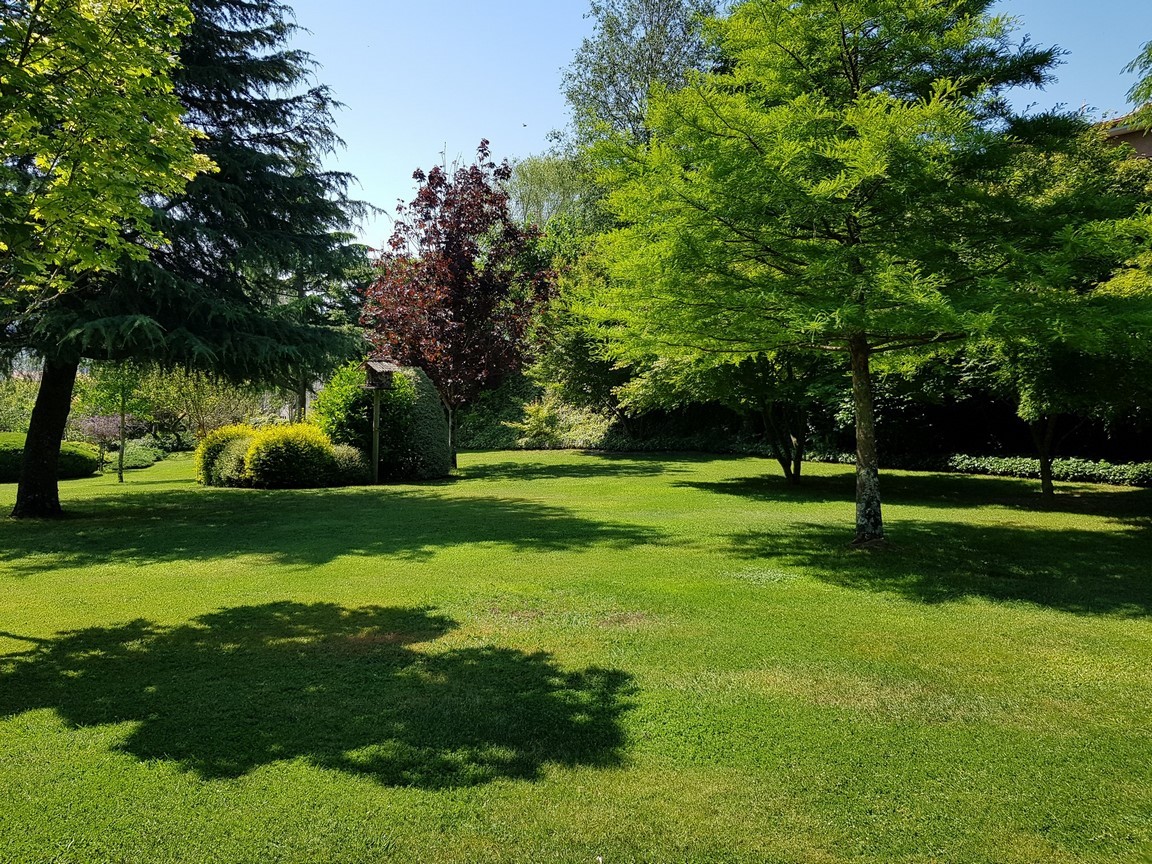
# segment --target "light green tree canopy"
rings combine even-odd
[[[1057,54],[1015,39],[1012,20],[989,14],[990,0],[811,0],[802,4],[771,0],[748,0],[714,28],[726,68],[694,77],[686,88],[653,95],[647,120],[653,136],[646,145],[619,139],[597,146],[610,208],[623,225],[601,244],[610,277],[584,308],[614,330],[617,357],[717,354],[735,360],[782,348],[825,350],[847,354],[852,369],[857,428],[857,540],[882,539],[871,391],[871,364],[874,354],[961,340],[977,332],[1022,332],[1041,319],[1050,327],[1073,326],[1078,310],[1061,277],[1089,250],[1091,259],[1125,260],[1120,248],[1138,246],[1147,222],[1105,222],[1085,198],[1042,187],[1041,178],[1027,169],[1036,154],[1067,147],[1084,133],[1083,121],[1055,114],[1021,119],[1010,114],[1001,95],[1008,86],[1044,83]]]
[[[191,24],[192,16],[183,0],[0,0],[0,299],[11,300],[20,289],[40,290],[49,296],[86,273],[115,268],[127,254],[140,258],[162,237],[150,227],[149,196],[175,193],[193,176],[212,164],[194,152],[193,133],[181,123],[182,106],[173,94],[170,78],[181,32]]]

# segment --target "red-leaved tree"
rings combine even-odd
[[[551,274],[539,248],[539,230],[517,224],[509,212],[509,197],[503,186],[512,173],[508,162],[492,162],[488,140],[482,140],[474,164],[414,172],[419,192],[409,205],[398,205],[396,225],[386,250],[376,262],[378,276],[367,289],[362,320],[377,351],[401,364],[422,368],[439,391],[449,422],[451,451],[456,462],[456,412],[484,390],[496,386],[508,374],[519,369],[526,353],[527,334],[536,313],[551,291]]]

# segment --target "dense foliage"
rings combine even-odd
[[[195,452],[196,478],[201,484],[210,486],[221,485],[215,473],[218,459],[226,448],[232,441],[251,438],[253,427],[238,424],[215,429],[202,439]]]
[[[433,382],[448,413],[450,435],[454,430],[456,412],[484,390],[493,387],[523,364],[527,335],[534,315],[550,291],[550,274],[538,251],[536,230],[519,225],[510,214],[508,193],[502,186],[513,170],[507,162],[498,165],[491,159],[487,140],[480,143],[475,163],[450,170],[439,167],[413,174],[420,186],[412,203],[401,208],[387,250],[377,262],[378,278],[367,288],[363,321],[377,350],[401,364],[422,369]]]
[[[1042,332],[1090,333],[1076,295],[1059,279],[1068,274],[1104,280],[1138,254],[1149,226],[1130,205],[1127,223],[1090,206],[1095,197],[1076,182],[1069,193],[1055,184],[1066,178],[1036,157],[1055,151],[1052,163],[1089,145],[1082,118],[1057,115],[1015,118],[1001,95],[1010,87],[1045,82],[1057,54],[1015,40],[1009,20],[990,14],[991,1],[813,0],[800,4],[747,0],[715,28],[725,64],[677,91],[653,94],[647,117],[651,140],[640,145],[624,138],[598,146],[609,206],[622,225],[601,243],[609,278],[593,291],[584,309],[612,330],[618,358],[725,355],[734,362],[783,348],[839,353],[852,374],[858,457],[857,542],[882,540],[872,375],[877,354],[935,346],[990,331],[1017,337],[1042,323]]]
[[[335,459],[331,440],[317,427],[311,424],[270,425],[252,434],[244,459],[246,475],[251,485],[261,488],[313,488],[335,484]]]
[[[381,392],[380,441],[380,475],[382,479],[430,479],[446,476],[451,470],[447,423],[438,394],[426,375],[420,369],[408,369],[394,376],[391,389]],[[360,363],[352,362],[339,369],[317,396],[313,405],[313,420],[337,444],[351,445],[369,455],[372,451],[372,394],[364,388],[365,374]]]
[[[96,447],[78,442],[64,442],[61,447],[58,463],[58,479],[75,479],[90,476],[99,470],[101,462],[100,455]],[[25,443],[25,435],[21,433],[0,432],[0,483],[16,483],[19,479]]]
[[[17,315],[48,301],[93,273],[117,268],[123,255],[140,258],[163,239],[150,217],[149,197],[178,193],[191,176],[212,166],[207,157],[193,151],[193,132],[183,124],[181,105],[171,86],[179,40],[193,19],[185,0],[107,0],[98,4],[79,0],[0,0],[0,303],[13,303]]]
[[[76,286],[51,304],[21,311],[17,326],[5,331],[5,351],[31,351],[44,359],[40,398],[46,408],[29,428],[29,473],[14,511],[20,516],[59,516],[59,502],[49,463],[65,427],[76,369],[82,360],[133,360],[201,370],[236,382],[259,382],[293,388],[320,375],[353,350],[358,340],[329,321],[328,310],[340,303],[330,295],[343,290],[366,256],[347,234],[360,207],[345,195],[350,178],[321,164],[338,142],[332,128],[333,99],[327,88],[314,82],[311,57],[290,45],[295,29],[290,8],[274,0],[191,0],[194,20],[182,38],[172,81],[187,123],[201,133],[196,150],[216,165],[216,172],[201,174],[180,193],[150,198],[152,225],[169,243],[144,243],[148,256],[122,258],[113,272]]]

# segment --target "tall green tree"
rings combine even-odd
[[[593,35],[583,40],[564,76],[562,88],[572,114],[572,133],[577,143],[588,143],[610,130],[638,141],[647,139],[646,117],[648,97],[653,86],[677,87],[685,83],[690,70],[706,68],[714,59],[702,35],[702,21],[717,11],[715,0],[591,0],[588,16],[594,21]]]
[[[1148,41],[1136,58],[1125,68],[1125,72],[1136,73],[1139,77],[1128,93],[1129,102],[1135,107],[1135,111],[1131,118],[1132,122],[1152,131],[1152,41]]]
[[[47,303],[60,291],[93,272],[115,268],[124,254],[141,257],[161,239],[145,198],[177,193],[196,172],[211,167],[204,155],[194,152],[192,131],[181,122],[182,107],[170,83],[179,36],[192,22],[191,12],[183,0],[0,0],[0,304]]]
[[[585,308],[614,329],[618,357],[718,354],[734,361],[783,348],[836,352],[844,358],[852,374],[857,442],[856,543],[866,545],[884,541],[872,385],[872,359],[881,352],[916,350],[998,327],[1007,332],[1075,313],[1052,271],[1064,265],[1086,217],[1069,206],[1065,225],[1035,222],[1036,201],[1021,200],[1006,183],[1021,162],[1080,134],[1084,124],[1071,116],[1012,117],[1003,97],[1006,88],[1046,82],[1057,53],[1015,38],[1012,20],[990,14],[991,0],[747,0],[715,28],[726,64],[722,71],[695,76],[687,87],[654,95],[647,115],[650,142],[615,141],[598,146],[610,207],[624,225],[601,244],[611,278]]]
[[[328,89],[312,82],[314,64],[307,54],[288,46],[295,30],[289,8],[274,0],[193,0],[194,23],[183,38],[174,83],[188,123],[203,133],[198,150],[218,166],[216,173],[200,175],[180,194],[153,200],[153,225],[169,240],[143,260],[124,259],[114,276],[86,280],[61,296],[61,301],[22,319],[8,333],[9,348],[29,348],[44,357],[43,380],[28,436],[24,470],[14,516],[52,516],[61,513],[52,460],[63,432],[77,366],[81,359],[148,362],[208,372],[233,381],[265,382],[289,389],[331,367],[353,347],[354,338],[328,321],[332,293],[364,259],[364,249],[351,243],[348,232],[358,208],[346,193],[350,177],[323,169],[322,160],[339,142],[332,130],[333,98]]]

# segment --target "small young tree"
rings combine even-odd
[[[141,388],[145,372],[131,362],[95,364],[89,372],[89,381],[86,390],[86,400],[94,411],[93,417],[110,416],[116,418],[116,440],[118,444],[117,470],[118,482],[124,483],[124,461],[130,423],[135,426],[137,415],[147,411],[147,403]],[[103,451],[109,443],[102,438],[98,441]]]
[[[450,170],[439,167],[413,174],[420,186],[411,204],[398,208],[398,218],[386,252],[377,261],[379,276],[366,290],[363,322],[375,347],[399,363],[423,369],[437,387],[448,418],[450,444],[455,465],[457,411],[485,389],[498,385],[504,376],[519,369],[525,357],[527,332],[535,314],[550,293],[550,273],[537,248],[538,231],[518,224],[509,213],[508,196],[502,185],[512,173],[509,164],[492,162],[487,140],[480,142],[475,163]]]

